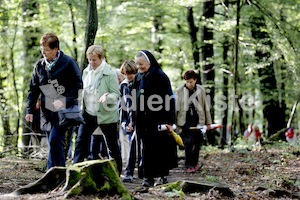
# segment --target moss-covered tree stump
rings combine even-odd
[[[120,179],[117,171],[115,162],[112,158],[108,160],[97,160],[81,162],[71,166],[67,168],[63,167],[54,167],[47,171],[47,173],[40,179],[35,182],[22,187],[12,193],[16,195],[25,194],[32,194],[42,192],[47,192],[53,190],[57,191],[57,194],[66,198],[78,195],[89,195],[93,194],[99,196],[99,197],[119,195],[123,199],[132,199],[131,195]]]
[[[64,187],[61,192],[65,193],[65,197],[73,196],[80,194],[97,194],[100,196],[104,196],[109,195],[111,196],[116,194],[120,195],[124,199],[131,199],[131,196],[127,189],[121,181],[118,174],[114,160],[97,160],[93,161],[88,161],[76,164],[68,168],[66,176],[66,183]]]

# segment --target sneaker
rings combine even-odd
[[[160,177],[162,178],[158,178],[156,182],[155,180],[154,186],[156,186],[168,183],[168,181],[166,177]]]
[[[125,175],[123,179],[122,178],[122,182],[127,182],[132,183],[133,181],[133,176],[129,175]]]
[[[189,173],[195,173],[196,172],[195,168],[191,167],[187,169],[186,172]]]
[[[142,184],[142,186],[147,187],[152,187],[154,184],[154,179],[152,178],[144,178]]]
[[[203,164],[199,164],[201,165],[197,165],[194,167],[195,171],[199,171],[203,166]]]

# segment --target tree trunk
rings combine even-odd
[[[86,68],[87,65],[86,52],[89,46],[93,45],[98,27],[98,20],[97,5],[97,1],[95,0],[87,0],[87,24],[85,32],[84,46],[83,51],[81,57],[81,62],[80,67],[82,71]]]
[[[285,127],[285,106],[282,106],[278,98],[278,92],[276,79],[274,75],[275,74],[274,69],[274,63],[270,59],[271,56],[269,51],[263,49],[256,48],[256,52],[255,55],[259,63],[265,60],[269,63],[267,66],[258,69],[258,74],[260,78],[260,86],[261,92],[263,96],[263,107],[264,105],[263,114],[267,121],[267,132],[268,130],[267,136],[269,137]],[[267,49],[271,49],[273,45],[267,32],[261,30],[268,30],[266,26],[264,17],[256,15],[251,18],[251,27],[252,37],[259,41],[258,42],[263,44]],[[284,134],[281,134],[281,139],[285,138]]]
[[[204,63],[203,68],[203,84],[207,85],[207,94],[210,98],[210,104],[212,120],[214,121],[214,95],[215,91],[214,80],[215,79],[214,64],[213,59],[214,61],[214,54],[213,45],[211,41],[213,40],[213,30],[207,26],[205,25],[202,30],[202,40],[204,43],[202,47],[202,59]],[[203,4],[203,15],[205,19],[208,22],[212,19],[214,18],[214,0],[209,0],[211,1],[205,1]]]
[[[162,32],[163,34],[163,29],[162,16],[156,15],[158,16],[154,16],[153,23],[153,27],[151,32],[152,36],[152,43],[153,43],[155,47],[155,51],[162,53],[163,49],[162,44],[163,41],[161,36],[160,35]]]
[[[187,7],[187,19],[189,27],[189,33],[191,41],[192,47],[193,56],[194,62],[194,66],[195,68],[198,72],[198,80],[197,80],[199,84],[202,84],[201,78],[200,67],[200,49],[198,43],[197,34],[199,29],[195,24],[193,14],[193,7]]]
[[[12,74],[13,87],[15,92],[15,103],[17,111],[17,116],[15,124],[16,124],[15,130],[11,130],[13,138],[10,140],[10,144],[13,148],[13,152],[15,155],[18,154],[18,145],[20,118],[20,112],[19,97],[18,93],[16,72],[14,60],[14,50],[16,38],[18,28],[18,24],[17,22],[14,26],[12,44],[11,42],[10,49],[10,54],[9,52],[10,57],[9,58],[11,66]]]
[[[5,96],[4,93],[5,90],[3,84],[4,86],[3,82],[7,81],[7,77],[1,77],[0,82],[0,94],[1,108],[0,106],[1,113],[1,117],[3,132],[3,147],[4,145],[3,153],[10,152],[11,152],[12,148],[12,145],[13,135],[10,130],[10,125],[9,110],[7,109],[8,105],[8,101]],[[0,69],[3,69],[4,66],[2,65],[1,64]],[[2,62],[3,64],[7,62]]]
[[[6,85],[9,84],[9,76],[8,72],[10,71],[8,63],[9,63],[8,56],[7,56],[3,53],[0,58],[0,67],[1,71],[0,78],[0,102],[1,100],[0,108],[1,122],[2,120],[3,135],[1,135],[3,139],[2,141],[3,143],[4,148],[2,153],[11,152],[13,147],[12,146],[13,135],[11,131],[10,122],[9,103],[8,105],[9,99],[5,95],[6,90],[5,89]],[[9,19],[10,16],[5,8],[1,13],[1,18],[3,25],[3,27],[8,27]],[[2,36],[4,41],[7,41],[9,33],[8,34],[8,29],[1,29],[1,38]],[[3,52],[10,52],[10,50],[8,46],[8,43],[4,44],[2,44]]]
[[[238,91],[238,88],[242,88],[237,84],[241,84],[240,75],[238,65],[239,67],[239,45],[240,21],[240,15],[242,7],[242,2],[239,0],[237,2],[237,21],[235,39],[235,57],[234,55],[235,63],[235,75],[234,79],[235,87],[235,99],[237,107],[237,116],[235,119],[237,122],[238,123],[236,128],[238,131],[238,133],[243,133],[243,132],[246,128],[246,126],[244,122],[245,112],[246,112],[242,107],[240,100],[242,99],[243,91]],[[239,135],[234,136],[237,138],[238,136]],[[244,136],[242,135],[241,135],[242,137]]]
[[[223,126],[221,139],[220,144],[222,148],[227,144],[227,133],[228,109],[228,102],[229,104],[228,97],[228,92],[229,74],[224,71],[223,72],[223,86],[222,90],[224,98],[224,102],[226,106],[226,109],[223,109],[222,114],[222,126]],[[225,65],[228,68],[225,70],[228,70],[230,65],[228,56],[229,50],[229,40],[228,36],[225,35],[224,37],[223,46],[223,61]],[[225,0],[224,3],[225,8],[224,15],[226,18],[227,20],[229,17],[228,13],[229,11],[229,0]]]
[[[23,0],[22,3],[23,30],[23,41],[24,53],[22,61],[23,61],[23,76],[24,82],[21,95],[22,95],[21,99],[26,99],[30,81],[33,69],[34,63],[42,56],[38,48],[39,44],[40,30],[38,26],[34,26],[36,24],[31,22],[37,19],[36,18],[39,14],[39,5],[37,0]],[[23,133],[28,132],[29,123],[28,125],[25,120],[26,109],[25,104],[22,104],[20,110],[22,110],[21,119],[22,129]],[[29,141],[28,136],[22,136],[22,141]]]
[[[72,39],[73,43],[73,54],[75,54],[71,56],[73,57],[76,61],[78,61],[78,57],[77,42],[76,37],[77,39],[77,34],[75,21],[73,7],[71,1],[67,3],[70,11],[72,25],[73,35]]]
[[[238,41],[240,29],[239,31],[240,14],[241,6],[240,0],[237,0],[236,4],[237,4],[236,27],[235,37],[234,44],[234,58],[233,83],[233,92],[234,90],[232,101],[233,105],[232,114],[232,119],[231,134],[231,138],[232,140],[236,138],[235,132],[236,130],[238,114],[236,111],[236,106],[240,107],[237,101],[238,93],[238,91],[237,91],[239,79],[238,74],[238,56],[239,48]]]

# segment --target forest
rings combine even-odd
[[[219,147],[230,147],[229,152],[242,137],[249,123],[259,127],[266,141],[285,141],[285,131],[292,126],[297,134],[300,130],[299,115],[298,110],[300,79],[299,57],[300,53],[300,0],[152,0],[146,1],[136,0],[3,0],[0,3],[0,71],[0,157],[20,156],[21,135],[26,131],[25,112],[26,99],[34,64],[41,56],[39,44],[40,37],[45,33],[50,32],[58,35],[61,50],[75,59],[82,70],[87,66],[86,49],[93,44],[99,44],[104,48],[107,63],[118,69],[125,60],[133,60],[135,55],[139,50],[146,49],[153,53],[163,70],[169,77],[174,91],[184,83],[182,76],[187,69],[195,69],[199,75],[199,83],[206,89],[207,99],[210,105],[213,123],[223,125],[219,131],[221,136],[217,143]],[[299,167],[299,149],[292,152],[294,161],[288,161],[287,153],[282,153],[282,151],[289,151],[288,147],[284,147],[280,154],[281,160],[272,151],[271,161],[258,169],[250,169],[250,173],[264,170],[264,166],[271,164],[281,166],[283,162],[290,163],[294,167]],[[236,157],[247,163],[256,163],[255,159],[265,162],[269,155],[260,158],[257,152],[245,157],[245,152],[238,152]],[[243,164],[237,163],[234,170],[241,175],[249,172]],[[205,161],[208,166],[216,161],[217,157],[213,158],[208,154],[201,157],[210,157]],[[297,186],[295,190],[299,192],[299,180],[295,180]],[[214,171],[211,166],[206,172]],[[31,179],[38,179],[39,174]],[[3,161],[4,165],[10,161]],[[275,176],[269,178],[274,180]],[[244,197],[242,193],[239,197]]]
[[[223,124],[222,136],[227,138],[222,144],[231,143],[231,138],[241,137],[248,124],[255,124],[259,126],[265,136],[269,137],[289,127],[299,128],[297,109],[298,100],[299,58],[299,0],[272,0],[268,1],[246,0],[154,0],[150,1],[94,0],[81,1],[77,0],[56,1],[52,0],[18,0],[10,1],[2,0],[0,6],[1,12],[0,17],[1,39],[0,62],[1,73],[0,77],[1,120],[0,139],[1,151],[5,154],[18,154],[18,140],[24,129],[24,107],[30,79],[34,64],[41,55],[39,48],[39,39],[45,32],[54,32],[60,39],[60,48],[77,61],[82,70],[87,66],[85,51],[90,44],[101,44],[105,50],[107,62],[118,69],[123,61],[133,59],[136,52],[142,49],[147,49],[154,53],[166,74],[170,77],[174,91],[183,84],[182,75],[187,69],[195,69],[199,74],[199,83],[205,87],[214,123]]]

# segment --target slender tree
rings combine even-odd
[[[0,80],[0,100],[1,102],[0,107],[1,119],[3,131],[3,152],[11,152],[12,148],[13,134],[13,132],[11,132],[10,119],[9,100],[6,95],[5,92],[5,86],[8,84],[9,80],[10,71],[9,66],[9,58],[6,53],[1,53],[0,56],[0,67],[1,71]],[[3,45],[3,52],[9,52],[8,41],[9,36],[8,31],[7,29],[1,29],[1,39],[4,41],[5,45]],[[8,10],[4,9],[0,16],[2,23],[6,26],[10,25],[9,24],[9,14]],[[1,7],[2,5],[3,1],[2,3],[1,1]]]
[[[80,66],[81,70],[85,69],[86,65],[87,67],[86,50],[87,50],[89,46],[93,44],[95,39],[96,33],[98,29],[98,18],[97,5],[97,1],[95,0],[87,0],[87,23],[85,31],[84,46],[83,51],[81,57],[81,62]]]
[[[159,36],[163,34],[163,27],[162,16],[160,15],[155,15],[153,19],[153,25],[151,33],[152,33],[152,43],[153,43],[155,47],[155,51],[162,53],[163,49],[163,44],[162,46],[163,41],[161,36]]]
[[[239,108],[238,98],[236,98],[239,97],[238,90],[238,84],[239,80],[238,69],[239,59],[238,55],[239,51],[239,44],[240,22],[241,2],[242,1],[238,0],[236,2],[237,7],[236,12],[236,27],[235,31],[234,48],[234,53],[233,58],[234,62],[233,79],[233,94],[232,103],[233,107],[232,112],[231,118],[232,116],[231,123],[232,121],[231,130],[231,144],[236,137],[235,135],[235,131],[236,129],[239,116],[238,115],[239,113],[235,111],[240,109]]]
[[[228,70],[230,62],[229,63],[229,58],[228,53],[229,55],[229,49],[230,45],[229,38],[226,34],[224,37],[224,39],[222,44],[223,52],[223,59],[224,65],[227,69],[223,71],[223,81],[222,92],[223,94],[226,107],[227,108],[223,110],[222,116],[222,127],[223,125],[221,140],[220,142],[221,146],[222,147],[227,144],[227,133],[228,113],[228,106],[229,102],[228,97],[229,97],[228,93],[229,83],[229,77]],[[224,13],[225,19],[229,20],[229,0],[225,0],[224,3]]]
[[[70,12],[72,27],[73,34],[72,38],[73,44],[73,55],[72,57],[76,60],[78,60],[78,56],[77,43],[77,33],[75,19],[73,8],[72,1],[71,1],[67,2],[67,4]]]
[[[212,40],[213,40],[213,33],[212,24],[210,23],[214,18],[214,12],[215,14],[214,7],[214,0],[207,0],[209,1],[204,1],[203,6],[203,18],[204,16],[206,22],[202,29],[202,40],[204,43],[202,47],[202,59],[204,64],[203,65],[203,84],[209,85],[208,86],[209,90],[207,92],[210,98],[212,119],[214,120],[214,108],[213,110],[214,104],[214,96],[215,90],[214,81],[215,77],[214,66],[214,52]]]
[[[32,73],[34,64],[41,55],[39,49],[39,39],[41,32],[40,28],[35,23],[31,23],[38,19],[39,13],[39,5],[37,0],[22,0],[22,18],[23,26],[22,30],[23,34],[22,35],[23,39],[22,42],[24,50],[23,57],[23,70],[24,82],[21,93],[21,99],[26,99],[27,94],[30,80]],[[21,104],[21,109],[22,113],[20,119],[22,126],[23,133],[31,131],[30,129],[30,125],[25,122],[25,104]],[[22,138],[23,141],[28,139]]]
[[[200,49],[198,44],[199,42],[197,38],[197,36],[199,29],[195,24],[194,18],[194,14],[193,7],[187,7],[187,18],[189,30],[190,39],[191,39],[192,50],[194,65],[195,68],[198,72],[201,71],[200,68]],[[198,73],[198,81],[200,85],[202,83],[201,78],[201,73]]]

